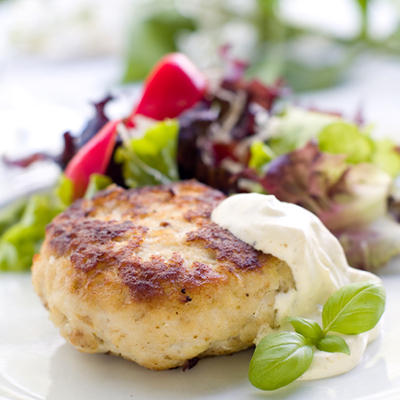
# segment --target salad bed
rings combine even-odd
[[[295,203],[315,213],[341,242],[351,266],[373,271],[385,265],[391,258],[400,253],[400,208],[396,198],[395,181],[400,171],[400,150],[396,144],[386,139],[374,140],[371,128],[360,119],[351,122],[340,115],[302,108],[292,104],[286,99],[288,91],[281,81],[269,87],[256,80],[244,80],[245,66],[239,62],[227,59],[225,71],[216,79],[200,71],[183,54],[173,53],[160,60],[144,83],[142,95],[129,116],[122,120],[109,121],[103,109],[112,98],[108,97],[96,105],[96,115],[79,135],[64,134],[64,150],[59,156],[38,153],[21,160],[3,159],[10,167],[27,167],[34,162],[51,159],[60,166],[62,172],[58,185],[53,191],[34,195],[0,212],[0,271],[29,271],[33,255],[39,250],[47,223],[79,197],[90,197],[99,190],[113,183],[126,187],[133,187],[165,183],[182,179],[196,179],[228,194],[253,191],[274,194],[279,200]]]

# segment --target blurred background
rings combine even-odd
[[[78,131],[93,112],[91,103],[116,92],[119,98],[106,107],[111,118],[126,115],[132,105],[131,89],[144,78],[151,67],[163,54],[173,51],[185,52],[200,67],[208,68],[221,66],[221,49],[228,49],[230,55],[248,64],[248,76],[255,76],[267,83],[282,78],[294,91],[294,101],[326,111],[340,111],[353,116],[361,112],[366,120],[376,124],[378,133],[400,139],[400,0],[112,0],[0,0],[0,154],[21,155],[43,148],[52,149],[59,146],[62,133],[66,131]]]
[[[122,63],[120,80],[126,82],[142,80],[149,69],[164,53],[177,50],[185,52],[201,67],[219,64],[219,51],[222,46],[229,46],[233,55],[248,62],[251,66],[249,73],[270,81],[283,76],[294,90],[308,90],[330,86],[338,83],[348,68],[363,51],[371,51],[377,54],[400,55],[400,0],[394,0],[135,0],[71,0],[67,2],[59,0],[1,0],[0,16],[1,36],[0,48],[3,61],[27,56],[51,62],[63,62],[92,57],[111,55],[120,58]]]

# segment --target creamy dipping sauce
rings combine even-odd
[[[380,280],[371,273],[354,269],[348,265],[343,249],[338,241],[314,214],[296,205],[278,201],[275,196],[253,193],[233,195],[222,202],[213,210],[211,220],[229,231],[244,242],[265,253],[270,254],[286,262],[292,271],[296,287],[285,293],[279,293],[276,297],[275,305],[277,320],[281,330],[288,330],[290,325],[286,318],[296,316],[320,320],[322,307],[330,295],[344,285],[362,280]],[[316,379],[341,374],[355,367],[358,363],[368,342],[374,339],[378,332],[378,327],[370,332],[346,338],[351,352],[350,356],[339,353],[328,353],[315,350],[314,360],[310,368],[300,379]],[[268,331],[262,330],[255,340],[256,345]]]

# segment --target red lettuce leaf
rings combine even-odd
[[[386,264],[395,256],[400,255],[400,224],[388,215],[378,218],[369,224],[363,225],[335,233],[335,235],[339,240],[346,254],[349,265],[355,268],[374,271]]]
[[[259,182],[267,192],[276,196],[279,200],[296,204],[303,207],[320,216],[324,213],[335,212],[336,204],[334,197],[339,194],[349,194],[349,189],[346,184],[346,176],[348,168],[344,161],[345,156],[322,153],[318,148],[317,143],[310,142],[302,148],[278,157],[270,163],[266,174],[262,177],[258,177],[254,171],[247,170],[246,175],[241,175]]]
[[[238,191],[236,174],[247,166],[250,155],[247,140],[256,134],[257,130],[256,121],[256,114],[261,110],[269,112],[277,99],[282,95],[283,87],[281,83],[271,86],[267,86],[255,80],[247,81],[243,79],[243,69],[236,66],[232,73],[228,73],[217,90],[209,93],[204,100],[182,114],[179,118],[180,127],[177,160],[181,179],[189,179],[193,178],[227,193],[233,193]]]
[[[344,161],[345,156],[325,153],[320,151],[314,142],[310,142],[300,149],[278,157],[269,164],[268,169],[264,176],[259,176],[255,170],[247,169],[238,175],[238,179],[243,178],[254,181],[261,185],[266,192],[275,195],[279,200],[296,204],[305,208],[317,215],[325,225],[340,241],[344,249],[350,265],[357,268],[371,270],[377,269],[385,264],[395,255],[400,254],[400,229],[400,225],[388,213],[388,202],[391,180],[389,175],[370,163],[363,163],[355,165],[348,164]]]

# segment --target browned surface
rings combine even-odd
[[[137,300],[150,300],[159,297],[168,297],[172,294],[188,288],[192,289],[207,284],[215,284],[226,280],[221,269],[233,269],[244,270],[259,269],[266,260],[264,255],[238,239],[229,232],[210,221],[211,211],[224,197],[221,193],[196,182],[192,181],[166,186],[126,190],[115,187],[100,194],[91,201],[80,201],[55,219],[47,230],[48,246],[57,257],[68,256],[77,273],[87,284],[92,280],[99,279],[99,274],[108,274],[112,269],[117,269],[122,282],[129,288],[132,296]],[[211,259],[218,262],[220,268],[218,272],[208,264],[187,256],[192,245],[212,250]],[[176,243],[177,232],[186,230],[179,243],[180,251],[175,251],[167,258],[160,254],[149,254],[146,248],[146,240],[157,244],[160,252]],[[154,220],[161,221],[154,225]]]
[[[163,369],[185,365],[194,358],[240,351],[252,345],[259,331],[274,327],[275,319],[274,301],[276,293],[288,291],[294,284],[290,268],[283,262],[270,255],[257,251],[211,221],[210,212],[226,197],[219,192],[192,180],[163,186],[126,190],[115,187],[99,193],[93,200],[80,200],[53,220],[47,229],[46,238],[39,255],[35,256],[32,277],[35,290],[50,313],[50,317],[65,338],[78,349],[85,352],[110,352],[131,359],[148,368]]]

